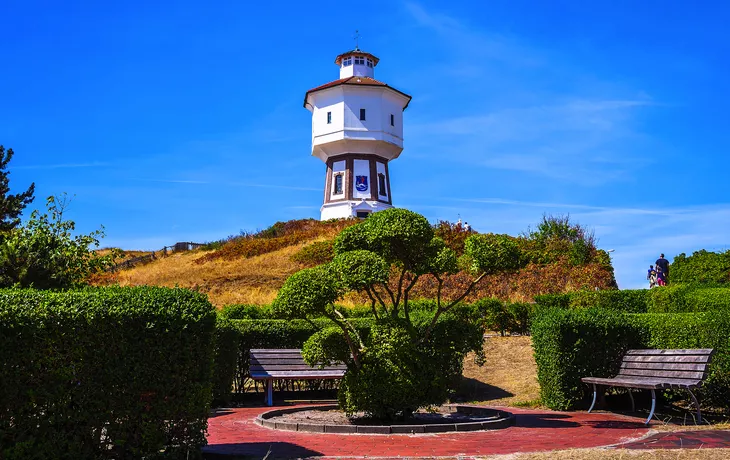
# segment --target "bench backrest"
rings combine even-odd
[[[668,349],[664,350],[654,349],[646,349],[644,350],[629,350],[624,357],[621,365],[621,369],[617,377],[656,379],[664,379],[679,380],[683,382],[694,382],[704,380],[707,376],[707,371],[714,349]]]
[[[315,367],[314,368],[304,362],[300,349],[250,349],[250,357],[249,370],[251,374],[266,373],[276,371],[302,371],[302,375],[311,373],[316,374],[316,371],[343,371],[347,369],[345,363],[326,366],[322,369]]]

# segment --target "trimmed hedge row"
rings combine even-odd
[[[585,309],[594,307],[633,313],[677,313],[719,310],[730,310],[730,287],[709,287],[705,285],[693,284],[676,284],[647,290],[613,290],[591,291],[578,291],[566,294],[552,294],[535,296],[535,300],[538,309],[543,308]]]
[[[130,288],[111,287],[65,292],[26,290],[0,290],[0,453],[0,457],[10,459],[70,458],[74,459],[196,457],[204,444],[211,393],[214,336],[216,316],[213,308],[204,296],[187,290],[148,287]]]
[[[579,380],[583,376],[611,377],[618,372],[622,357],[626,350],[633,348],[714,348],[716,352],[711,365],[709,377],[705,385],[699,392],[702,403],[730,410],[730,318],[722,311],[704,312],[692,314],[629,314],[603,309],[566,310],[553,308],[542,311],[534,319],[532,327],[532,337],[543,403],[554,410],[568,410],[587,403],[589,388]]]

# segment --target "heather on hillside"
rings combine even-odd
[[[201,264],[218,259],[230,260],[242,257],[251,257],[267,253],[333,233],[337,233],[343,229],[356,223],[355,219],[343,220],[320,221],[313,219],[303,219],[284,222],[278,222],[265,230],[232,238],[222,244],[220,248],[206,254],[196,261]]]

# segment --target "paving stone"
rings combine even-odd
[[[391,434],[390,426],[357,426],[357,433],[370,434]]]
[[[658,438],[640,439],[649,432],[642,419],[603,412],[553,412],[545,410],[508,409],[516,415],[516,425],[501,429],[466,432],[462,431],[428,434],[348,434],[326,433],[323,425],[317,425],[319,432],[286,431],[266,428],[254,423],[257,416],[272,409],[262,406],[231,409],[230,413],[210,418],[207,438],[208,442],[203,451],[218,458],[229,456],[263,458],[271,446],[272,452],[270,458],[293,458],[322,456],[348,458],[359,457],[391,458],[404,457],[471,457],[576,448],[586,448],[619,444],[628,440],[624,447],[633,449],[652,448],[674,448],[683,443],[697,448],[730,447],[730,431],[707,431],[686,433],[660,433]],[[407,425],[400,425],[400,429],[407,429]],[[312,405],[300,405],[296,407],[309,407]]]

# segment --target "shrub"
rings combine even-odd
[[[534,299],[537,305],[541,308],[564,308],[566,309],[570,307],[571,294],[544,294],[542,295],[537,295]]]
[[[272,308],[268,305],[233,304],[232,304],[223,307],[219,312],[220,317],[230,319],[274,319]]]
[[[692,314],[662,314],[632,315],[632,321],[637,329],[641,330],[644,335],[644,345],[648,348],[713,348],[715,352],[709,370],[708,378],[703,386],[696,391],[702,404],[725,409],[726,413],[730,413],[730,343],[728,339],[730,335],[730,318],[724,311],[710,311]]]
[[[61,292],[22,290],[1,290],[0,295],[0,367],[0,457],[9,459],[58,458],[88,459],[107,458],[144,458],[195,455],[204,443],[211,393],[215,312],[204,296],[187,290],[148,287],[128,288],[113,287]]]
[[[339,328],[352,356],[339,393],[341,407],[348,413],[361,411],[373,416],[391,418],[407,416],[418,408],[444,402],[454,370],[460,370],[462,356],[470,350],[481,351],[483,321],[454,313],[461,301],[486,275],[516,269],[520,263],[520,251],[514,239],[504,235],[471,235],[464,242],[464,255],[461,259],[461,266],[466,267],[475,275],[460,296],[448,302],[442,302],[442,289],[445,276],[457,273],[459,264],[456,252],[446,246],[444,240],[435,236],[433,228],[423,216],[404,209],[388,209],[374,214],[367,219],[342,231],[334,241],[335,257],[329,264],[303,269],[287,279],[273,304],[274,311],[283,317],[309,319],[326,316]],[[370,339],[359,336],[341,308],[334,303],[351,290],[367,294],[374,319]],[[436,309],[426,312],[411,312],[409,297],[411,290],[422,275],[432,277],[438,282]],[[305,345],[305,356],[320,355],[327,344],[315,344],[317,340],[331,340],[331,334],[322,334]],[[451,328],[445,326],[450,321],[458,326],[478,333],[455,335],[450,333]],[[396,281],[391,284],[389,278],[392,272]],[[473,336],[478,337],[477,341],[463,340]]]
[[[587,389],[580,379],[587,376],[612,376],[618,372],[623,354],[627,349],[638,347],[640,340],[638,332],[628,322],[623,313],[602,309],[567,310],[554,308],[539,312],[533,320],[531,331],[536,363],[538,368],[538,381],[540,385],[541,401],[550,408],[556,410],[566,410],[574,408],[582,401]]]
[[[701,288],[690,291],[685,294],[686,305],[694,311],[729,310],[730,310],[730,288]]]
[[[514,318],[506,308],[504,303],[498,299],[490,298],[485,298],[475,302],[471,305],[478,311],[482,313],[483,320],[486,330],[498,332],[504,337],[506,332],[511,332],[514,328]]]
[[[300,251],[291,256],[292,260],[307,267],[311,267],[330,262],[334,257],[334,250],[333,248],[334,240],[327,240],[313,243],[303,247]]]
[[[552,409],[561,410],[571,409],[586,401],[590,388],[579,380],[586,376],[609,377],[617,374],[622,357],[629,348],[714,348],[716,353],[710,366],[708,380],[699,392],[702,403],[730,411],[730,344],[727,339],[730,335],[730,318],[723,311],[677,314],[630,314],[602,309],[570,310],[550,309],[538,313],[532,323],[532,337],[543,403]]]
[[[634,313],[642,313],[647,311],[647,304],[646,297],[648,290],[602,290],[598,291],[577,291],[570,294],[569,308],[602,308]]]
[[[512,325],[510,332],[515,333],[515,332],[524,335],[529,334],[529,331],[531,323],[531,319],[535,311],[534,304],[520,302],[510,303],[505,306],[512,319],[511,323]]]
[[[683,252],[674,258],[670,269],[671,283],[730,283],[730,250],[723,252],[712,252],[704,250],[694,252],[689,258]]]
[[[687,284],[674,284],[667,286],[652,288],[647,295],[647,311],[651,313],[668,313],[687,312],[691,310],[687,303],[687,293],[695,289],[695,286]]]

